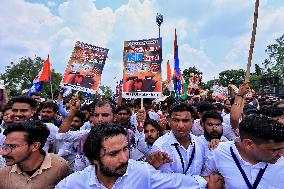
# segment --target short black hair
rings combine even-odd
[[[89,112],[91,111],[91,109],[90,105],[86,104],[84,105],[80,108],[80,111],[84,111],[85,110]]]
[[[192,116],[195,114],[195,110],[194,109],[191,105],[181,102],[180,103],[176,103],[171,106],[169,110],[169,113],[172,117],[172,113],[175,112],[181,112],[185,111],[190,112]]]
[[[284,114],[284,109],[282,108],[276,108],[272,107],[268,108],[267,107],[263,108],[259,110],[258,109],[258,114],[266,115],[266,116],[274,118],[275,117],[283,116]]]
[[[30,105],[33,109],[36,109],[37,105],[36,99],[35,101],[33,98],[26,96],[15,96],[17,97],[13,97],[12,100],[11,98],[12,104],[17,103],[26,103]]]
[[[274,105],[272,106],[277,108],[279,105],[284,104],[284,100],[281,100],[276,102],[273,104]]]
[[[115,113],[115,106],[111,101],[107,100],[102,100],[104,101],[98,101],[95,105],[95,107],[102,107],[108,104],[109,105],[110,105],[112,112],[113,113]]]
[[[12,109],[12,103],[10,100],[2,109],[3,115],[4,113],[4,112],[10,109]]]
[[[29,95],[30,97],[34,95],[35,96],[41,96],[41,93],[37,92],[33,92]]]
[[[83,123],[85,121],[86,117],[84,113],[80,111],[79,111],[75,113],[74,117],[78,117]]]
[[[20,131],[27,132],[28,136],[27,134],[26,140],[29,145],[30,145],[35,142],[41,142],[40,151],[44,152],[43,151],[42,147],[43,148],[45,144],[50,133],[50,131],[46,125],[47,124],[45,124],[38,120],[30,120],[26,121],[18,123],[12,123],[8,124],[6,129],[5,129],[3,134],[6,136],[10,133],[13,132]]]
[[[41,111],[43,109],[48,108],[52,109],[54,113],[58,112],[59,108],[58,105],[52,102],[44,102],[40,104],[38,111]]]
[[[127,105],[121,105],[123,106],[118,106],[115,111],[116,115],[119,111],[123,110],[126,110],[129,115],[131,115],[131,110],[129,106]]]
[[[202,123],[205,123],[208,118],[211,118],[221,120],[219,121],[223,122],[223,116],[222,118],[221,114],[214,110],[209,110],[211,111],[207,111],[202,115],[201,119]]]
[[[213,104],[207,101],[201,101],[203,102],[199,102],[197,105],[197,112],[198,112],[202,113],[206,111],[215,110],[215,108]]]
[[[144,130],[145,128],[148,124],[149,124],[153,126],[156,130],[160,132],[161,128],[160,130],[160,126],[158,122],[152,119],[146,119],[144,122]]]
[[[83,148],[84,155],[87,157],[91,164],[95,164],[93,162],[93,160],[100,160],[100,153],[102,146],[103,141],[110,137],[116,136],[120,134],[127,136],[127,132],[126,131],[123,127],[119,126],[119,124],[115,123],[98,123],[89,133]]]
[[[240,136],[241,140],[246,139],[251,139],[254,143],[259,144],[265,143],[269,140],[273,140],[275,142],[283,142],[284,140],[284,124],[281,123],[269,117],[264,115],[253,114],[248,116],[247,116],[240,122],[239,127]]]

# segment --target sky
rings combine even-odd
[[[166,79],[166,61],[170,60],[172,68],[174,63],[173,49],[174,31],[176,27],[178,39],[180,64],[181,71],[193,65],[203,73],[203,80],[207,81],[218,77],[220,72],[229,69],[246,69],[247,60],[253,22],[254,0],[56,0],[0,0],[0,54],[1,58],[0,73],[4,73],[7,66],[12,62],[19,62],[21,57],[32,57],[39,56],[45,59],[50,54],[51,68],[63,74],[66,68],[76,41],[80,41],[94,45],[110,49],[106,63],[103,71],[101,84],[110,86],[114,89],[116,80],[122,79],[123,65],[123,41],[130,40],[148,39],[158,37],[158,27],[155,21],[156,13],[163,14],[164,21],[161,27],[161,34],[163,42],[163,61],[162,65],[163,79]],[[260,0],[258,24],[252,64],[261,64],[268,57],[265,51],[268,45],[275,43],[275,39],[284,34],[284,0]]]

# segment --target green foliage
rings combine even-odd
[[[162,94],[165,96],[169,96],[170,94],[170,92],[166,84],[166,81],[162,81]]]
[[[202,82],[202,84],[201,88],[204,90],[208,89],[212,89],[210,88],[213,87],[214,84],[218,84],[219,83],[219,79],[212,79],[214,80],[210,80],[205,83]]]
[[[276,39],[276,43],[268,46],[265,52],[268,54],[269,58],[265,59],[263,63],[266,69],[266,73],[270,75],[271,74],[274,76],[278,76],[282,78],[284,78],[284,36],[283,34],[280,38]]]
[[[184,70],[183,73],[183,77],[186,83],[188,83],[191,77],[194,76],[202,76],[202,72],[198,70],[194,65],[193,67],[189,67],[189,68]]]
[[[244,82],[245,78],[245,71],[242,69],[238,69],[240,70],[226,70],[219,73],[219,84],[225,87],[226,87],[230,84],[233,84],[237,86],[241,85]]]
[[[29,57],[24,57],[20,59],[18,63],[11,62],[9,66],[6,66],[6,68],[5,73],[1,74],[0,77],[4,81],[7,86],[7,90],[9,95],[12,96],[17,95],[22,93],[22,90],[30,88],[34,79],[39,72],[42,67],[44,60],[40,57],[34,57],[36,58],[32,59]],[[52,81],[53,91],[55,92],[59,91],[59,85],[62,78],[61,74],[57,73],[53,70],[52,71]],[[47,82],[43,84],[42,93],[43,97],[47,96],[51,96],[50,88],[50,84],[51,83]]]
[[[102,98],[103,100],[108,99],[112,99],[113,93],[113,92],[109,86],[101,85],[99,87],[100,91],[101,89],[102,94]]]

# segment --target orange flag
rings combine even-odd
[[[169,59],[167,62],[167,80],[170,84],[171,77],[172,73],[171,75],[171,69]]]

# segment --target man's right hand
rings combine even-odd
[[[168,155],[167,153],[158,151],[153,153],[149,155],[148,155],[145,161],[147,162],[151,165],[156,169],[157,169],[162,165],[166,163],[168,163],[172,162],[172,161]]]
[[[216,173],[212,173],[211,175],[204,177],[207,182],[207,188],[210,189],[224,189],[225,186],[224,179],[220,174]]]

